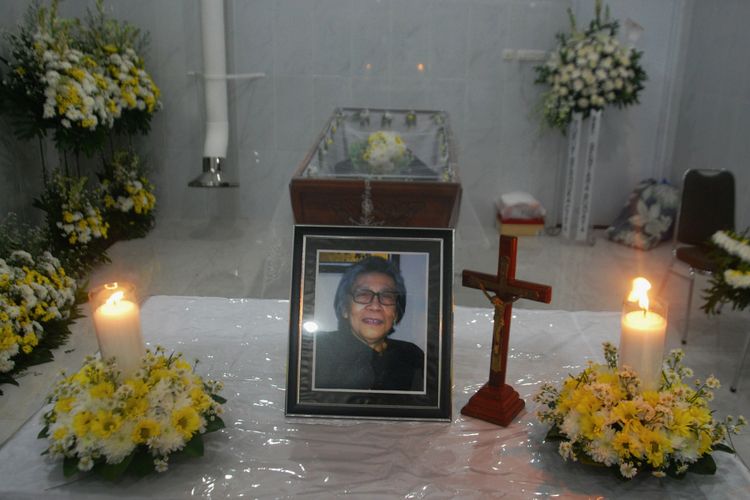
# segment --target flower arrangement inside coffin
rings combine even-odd
[[[453,227],[457,220],[461,189],[456,170],[456,162],[448,116],[443,111],[372,110],[356,108],[338,108],[334,112],[297,170],[290,184],[293,211],[296,223],[319,224],[411,226],[416,227]]]

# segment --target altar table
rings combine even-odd
[[[547,428],[536,421],[532,397],[543,380],[556,381],[580,370],[589,358],[602,362],[601,342],[618,340],[619,313],[606,313],[514,310],[508,380],[526,401],[526,408],[507,429],[460,415],[459,410],[488,377],[492,313],[491,309],[456,307],[454,321],[454,415],[451,423],[301,418],[284,417],[285,370],[287,354],[289,301],[156,296],[147,300],[142,308],[143,333],[147,342],[185,353],[186,359],[198,358],[197,373],[225,382],[225,429],[205,436],[205,457],[170,461],[169,471],[139,479],[128,477],[116,485],[92,476],[64,479],[61,464],[40,456],[46,441],[37,439],[41,411],[0,449],[0,498],[172,498],[293,497],[322,498],[345,495],[372,498],[524,498],[556,496],[567,498],[750,498],[750,473],[735,456],[715,452],[719,472],[713,476],[688,475],[683,481],[644,474],[629,483],[618,479],[609,470],[562,461],[555,444],[543,442]]]

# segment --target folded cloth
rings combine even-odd
[[[534,198],[530,193],[518,191],[502,194],[496,202],[497,213],[504,219],[535,219],[542,218],[546,215],[546,211],[539,201]]]

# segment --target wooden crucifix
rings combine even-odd
[[[509,336],[513,302],[521,298],[547,303],[551,302],[551,286],[516,280],[515,275],[517,247],[516,237],[501,235],[500,240],[498,272],[496,276],[467,270],[463,270],[462,281],[463,286],[481,289],[494,306],[493,334],[489,380],[469,401],[461,410],[462,414],[505,426],[509,425],[513,419],[523,408],[525,403],[511,386],[505,383],[508,353]]]

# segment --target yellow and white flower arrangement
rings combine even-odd
[[[350,153],[354,165],[360,168],[367,168],[370,172],[382,174],[392,172],[409,164],[412,159],[411,154],[401,136],[397,132],[380,130],[370,134],[366,142],[354,144]]]
[[[156,203],[153,186],[146,177],[139,160],[138,156],[131,152],[119,151],[114,156],[112,162],[107,165],[107,171],[104,175],[102,181],[105,208],[127,213],[133,212],[138,215],[146,215],[154,210]]]
[[[95,239],[107,239],[109,225],[103,218],[99,208],[95,207],[89,199],[89,194],[86,190],[87,179],[85,177],[77,178],[66,177],[58,172],[53,178],[52,185],[48,188],[47,199],[55,200],[47,208],[46,204],[40,204],[48,213],[48,217],[55,219],[54,224],[62,238],[72,247],[89,245]],[[59,209],[60,214],[56,214]]]
[[[552,52],[546,64],[536,67],[537,76],[535,83],[546,85],[550,88],[543,96],[542,111],[545,122],[551,127],[560,129],[564,133],[574,113],[581,113],[585,119],[594,110],[602,110],[606,105],[626,106],[638,103],[638,95],[647,76],[640,64],[642,53],[622,45],[616,37],[619,26],[617,21],[609,19],[609,11],[607,7],[603,20],[601,16],[601,1],[597,0],[594,18],[587,29],[579,32],[572,11],[568,9],[571,25],[571,34],[558,33],[557,38],[560,44]]]
[[[731,303],[733,309],[742,310],[750,306],[750,238],[747,230],[743,233],[736,233],[729,231],[717,231],[710,240],[714,247],[714,258],[718,268],[718,272],[713,273],[710,279],[710,286],[704,293],[705,304],[703,306],[704,312],[718,314],[725,303]]]
[[[131,47],[125,47],[122,51],[112,44],[108,44],[103,49],[109,53],[107,71],[110,77],[117,85],[119,90],[117,104],[118,118],[121,110],[137,110],[152,113],[156,111],[160,105],[159,101],[160,91],[149,74],[145,70],[143,61]]]
[[[105,360],[89,357],[77,373],[62,377],[53,388],[47,400],[51,407],[43,416],[44,427],[39,436],[48,440],[49,445],[45,453],[54,458],[62,458],[65,476],[69,476],[81,471],[93,470],[110,479],[116,479],[128,471],[142,476],[152,471],[163,472],[168,469],[170,457],[180,453],[192,456],[203,455],[202,434],[223,428],[224,424],[220,417],[225,400],[217,394],[222,388],[221,383],[200,378],[181,354],[166,355],[164,348],[158,346],[153,352],[148,350],[137,373],[130,377],[122,377],[113,359]]]
[[[41,63],[43,74],[41,80],[45,85],[44,93],[43,118],[58,120],[65,129],[76,126],[94,131],[98,126],[111,127],[115,118],[113,111],[117,110],[114,81],[106,78],[101,67],[93,57],[84,54],[79,50],[70,47],[66,37],[53,38],[49,33],[39,30],[34,35],[34,52]]]
[[[736,420],[729,416],[722,422],[714,420],[709,404],[713,397],[713,390],[719,388],[719,381],[711,375],[704,381],[696,380],[692,386],[684,380],[693,376],[692,370],[682,365],[683,351],[673,350],[664,362],[662,382],[659,390],[643,391],[637,374],[627,367],[618,368],[617,349],[609,343],[604,343],[605,365],[590,362],[586,369],[576,376],[569,376],[559,388],[546,382],[533,398],[539,405],[537,415],[541,422],[552,424],[546,439],[559,442],[558,452],[565,459],[614,468],[623,478],[631,479],[641,471],[649,471],[655,476],[682,477],[687,471],[712,475],[717,467],[711,455],[712,451],[735,451],[726,443],[748,422],[741,416]]]
[[[108,223],[104,222],[101,214],[98,208],[94,208],[91,204],[86,203],[82,206],[77,207],[64,203],[62,206],[62,221],[57,221],[56,225],[60,229],[71,245],[87,245],[92,239],[99,238],[107,238]]]
[[[87,187],[87,179],[83,177],[69,177],[56,170],[40,198],[34,200],[34,205],[45,212],[46,224],[46,245],[62,262],[69,274],[80,277],[97,263],[107,261],[106,249],[110,246],[109,231],[110,225],[98,205],[96,196]]]
[[[104,172],[100,175],[105,213],[106,218],[110,226],[112,234],[115,239],[130,239],[145,236],[154,223],[156,200],[153,186],[146,176],[146,171],[139,157],[132,151],[116,151],[112,160],[104,163]]]
[[[137,50],[145,45],[145,38],[132,26],[106,18],[102,0],[97,1],[95,14],[89,12],[86,24],[77,19],[64,19],[57,16],[58,0],[51,0],[49,8],[33,4],[17,34],[6,35],[12,57],[3,61],[9,68],[0,85],[0,101],[4,102],[5,111],[11,116],[18,136],[25,139],[46,137],[47,130],[53,130],[56,144],[61,151],[85,152],[89,156],[101,150],[112,130],[129,134],[148,132],[152,114],[160,109],[159,91]]]
[[[5,259],[0,258],[0,374],[7,374],[36,363],[50,360],[49,348],[59,345],[63,339],[59,338],[67,336],[67,323],[75,313],[77,284],[75,280],[68,276],[57,258],[47,252],[34,259],[27,251],[15,250]],[[14,383],[11,377],[7,375],[0,378],[0,383]],[[40,346],[46,355],[40,356],[35,351]],[[20,360],[20,366],[16,363]]]

